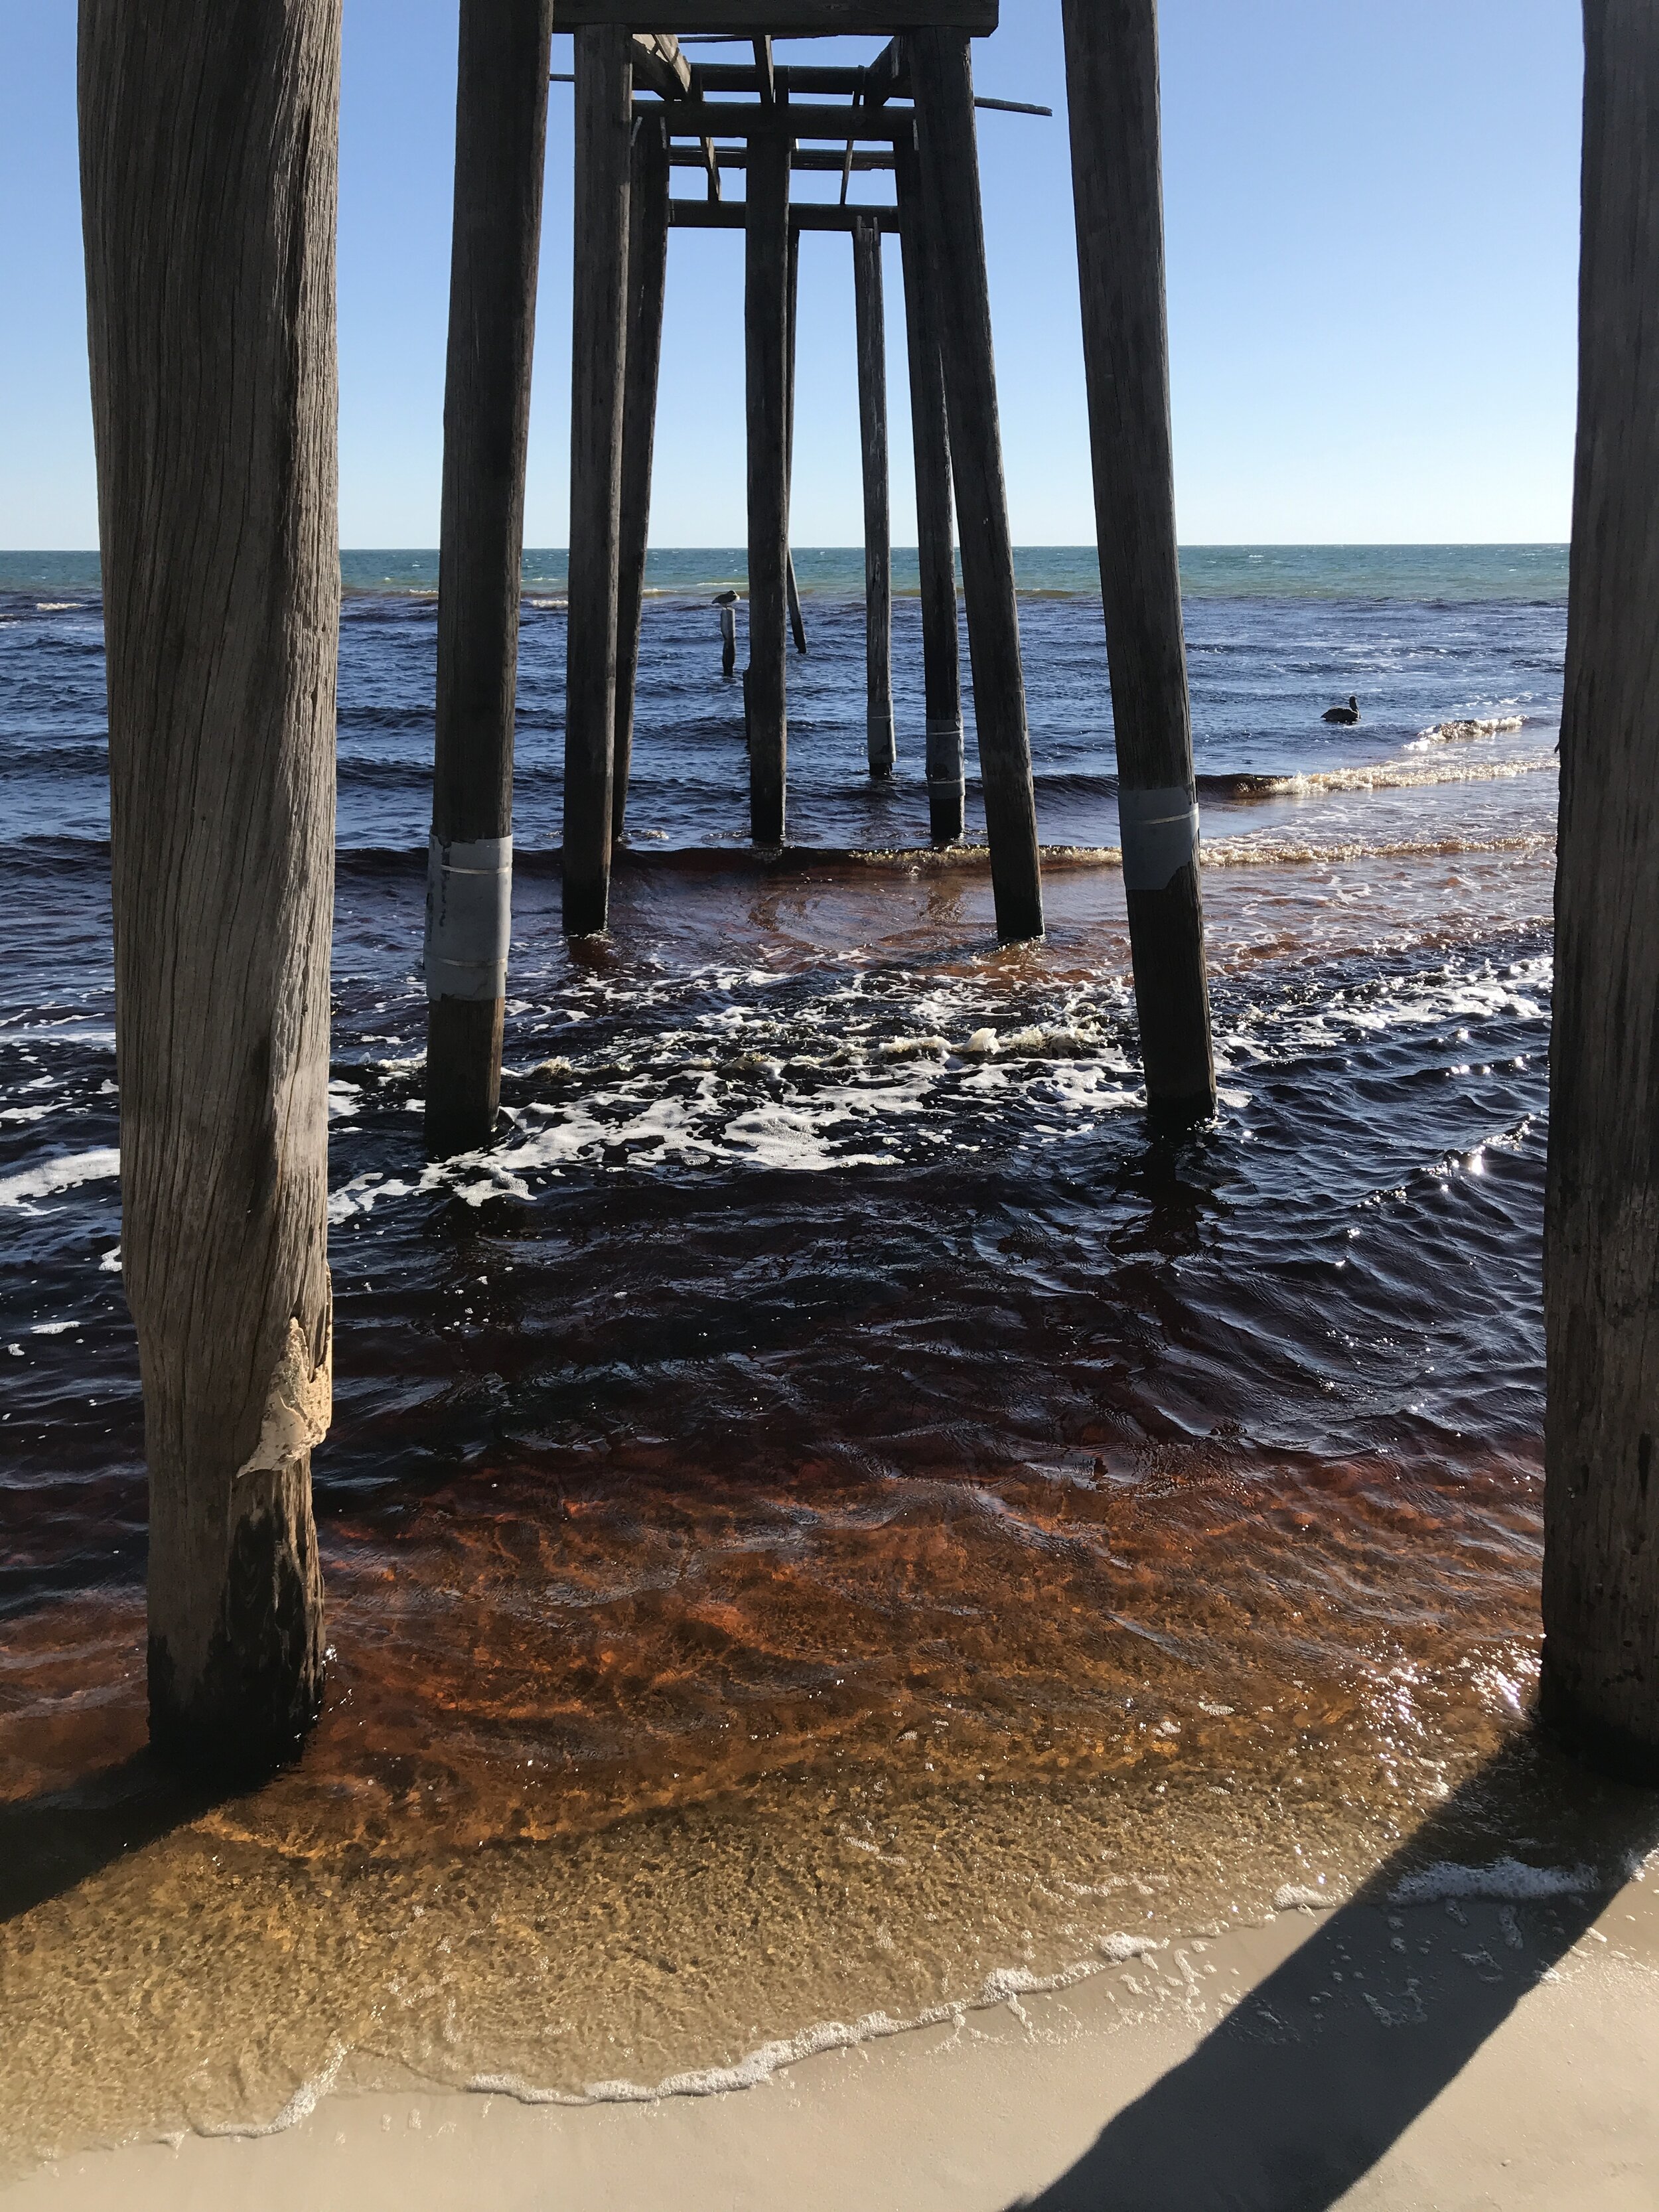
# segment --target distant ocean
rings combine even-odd
[[[790,657],[790,857],[750,859],[739,687],[722,681],[712,591],[744,577],[729,549],[653,556],[629,823],[607,940],[570,948],[558,929],[564,641],[562,556],[526,556],[505,1124],[489,1151],[438,1167],[420,1153],[425,1018],[419,964],[436,668],[435,555],[351,551],[343,561],[331,1176],[337,1417],[314,1469],[333,1651],[329,1710],[301,1766],[255,1796],[165,1821],[64,1896],[0,1924],[9,2051],[0,2160],[88,2136],[271,2123],[315,2083],[421,2075],[573,2098],[757,2077],[790,2051],[973,2002],[1358,1878],[1521,1728],[1536,1663],[1542,1369],[1540,1269],[1565,552],[1564,547],[1191,548],[1182,560],[1222,1112],[1189,1142],[1151,1143],[1139,1112],[1103,628],[1090,550],[1023,550],[1021,616],[1050,932],[1041,947],[998,948],[983,856],[927,854],[918,607],[901,576],[894,635],[900,772],[879,786],[864,773],[861,555],[800,549],[811,652]],[[46,1863],[92,1863],[143,1793],[144,1481],[136,1352],[121,1297],[101,618],[93,556],[0,554],[0,793],[10,838],[0,940],[0,1805],[28,1808]],[[1354,693],[1357,727],[1320,719]]]
[[[1566,545],[1436,545],[1420,546],[1203,546],[1186,548],[1182,556],[1182,589],[1188,597],[1265,596],[1316,599],[1565,601],[1568,573]],[[657,592],[692,594],[746,583],[746,555],[742,549],[654,549],[648,558],[647,586]],[[438,582],[437,551],[352,550],[342,553],[343,582],[349,593],[435,592]],[[1098,570],[1093,546],[1017,548],[1017,580],[1023,593],[1097,597]],[[97,554],[0,552],[0,592],[96,591],[100,584]],[[795,549],[798,578],[803,592],[848,598],[863,590],[863,550],[855,548]],[[566,556],[562,550],[526,550],[522,574],[526,591],[562,591],[567,580]],[[894,590],[912,594],[919,588],[915,548],[893,549]]]

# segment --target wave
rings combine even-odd
[[[1524,718],[1519,714],[1501,717],[1453,719],[1432,725],[1419,732],[1417,744],[1423,744],[1473,741],[1517,732],[1523,726]]]
[[[1419,764],[1400,760],[1287,775],[1196,778],[1200,793],[1240,800],[1430,787],[1455,783],[1503,781],[1557,769],[1559,763],[1553,751],[1492,761],[1451,760]]]

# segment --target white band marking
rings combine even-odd
[[[1195,861],[1200,842],[1199,812],[1190,789],[1184,786],[1148,790],[1120,789],[1118,799],[1125,889],[1134,890],[1160,890],[1167,888],[1182,869]]]
[[[511,922],[512,837],[442,843],[435,836],[429,839],[425,968],[428,999],[489,1000],[504,997]]]

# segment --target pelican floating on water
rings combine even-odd
[[[1357,696],[1351,695],[1346,706],[1335,706],[1325,710],[1322,719],[1327,723],[1350,726],[1357,724],[1361,720]]]

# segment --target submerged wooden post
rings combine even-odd
[[[930,28],[907,34],[906,46],[917,115],[925,216],[941,299],[949,303],[941,330],[951,451],[955,478],[973,684],[998,932],[1005,942],[1038,937],[1043,927],[1040,866],[1013,564],[1001,455],[974,114],[969,41],[965,32]]]
[[[441,1158],[487,1143],[498,1112],[511,896],[514,744],[525,485],[545,142],[551,0],[461,0],[454,202],[444,432],[435,750],[425,960],[428,1009],[424,1132],[428,1150]]]
[[[792,227],[789,248],[788,282],[787,393],[787,466],[791,501],[793,505],[793,465],[794,441],[798,349],[798,325],[800,236],[799,229]],[[787,588],[789,620],[798,653],[806,655],[808,643],[792,546],[787,556]]]
[[[919,165],[914,148],[897,149],[896,175],[906,305],[923,647],[927,776],[932,842],[940,847],[959,842],[964,829],[964,755],[952,508],[952,485],[935,273],[927,248]]]
[[[1541,1704],[1546,1718],[1584,1755],[1626,1778],[1659,1784],[1659,20],[1646,0],[1588,0],[1582,189],[1578,421],[1561,756],[1562,776],[1545,1255],[1547,1377]]]
[[[613,786],[617,666],[618,568],[628,301],[631,86],[627,32],[607,27],[578,29],[574,34],[576,131],[573,293],[573,352],[562,904],[564,930],[572,937],[599,933],[606,927],[613,822]]]
[[[629,315],[626,349],[619,528],[619,565],[612,817],[613,843],[623,839],[630,773],[641,614],[644,593],[665,297],[671,173],[665,131],[661,123],[652,118],[640,123],[633,148],[629,236]]]
[[[746,684],[750,767],[751,838],[757,846],[781,847],[785,836],[787,724],[786,640],[788,538],[787,275],[790,141],[781,135],[757,134],[750,145],[745,227],[745,317],[750,660]]]
[[[1100,569],[1115,720],[1124,876],[1148,1108],[1152,1118],[1181,1125],[1209,1116],[1216,1103],[1198,855],[1198,826],[1175,520],[1164,253],[1156,0],[1064,0],[1072,150]]]
[[[891,564],[885,346],[881,233],[876,219],[858,220],[853,234],[857,358],[863,489],[866,615],[866,717],[868,766],[872,775],[891,775],[896,760],[891,674]]]
[[[151,1742],[170,1760],[229,1776],[251,1776],[291,1754],[319,1711],[325,1670],[322,1590],[311,1498],[310,1456],[330,1425],[331,1364],[326,1139],[338,592],[334,271],[338,129],[340,0],[229,11],[206,0],[84,0],[79,20],[80,151],[107,658],[125,1285],[139,1340],[149,1486],[148,1671]]]

